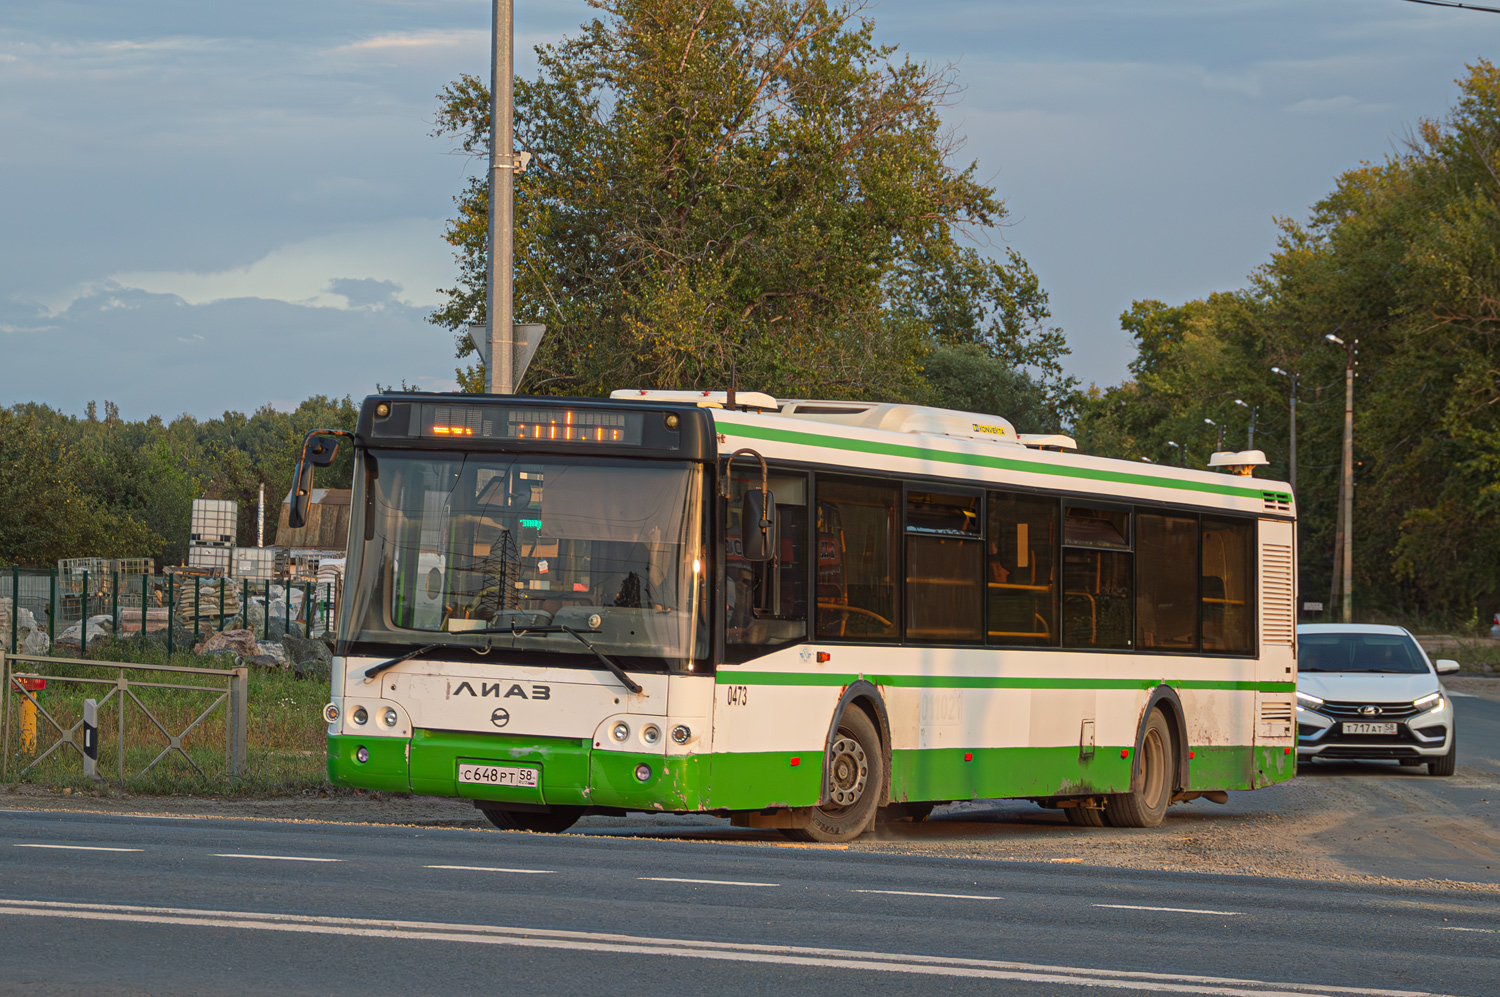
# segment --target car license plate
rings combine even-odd
[[[535,788],[539,786],[539,772],[537,768],[460,763],[458,773],[458,782],[465,783],[512,787]]]
[[[1345,722],[1342,725],[1342,730],[1345,735],[1393,735],[1397,733],[1397,723]]]

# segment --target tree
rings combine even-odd
[[[522,385],[529,391],[595,395],[616,387],[723,387],[735,365],[742,385],[794,396],[925,398],[924,356],[935,348],[967,343],[1031,377],[1058,398],[1071,386],[1061,375],[1062,333],[1047,326],[1046,296],[1018,253],[990,261],[961,240],[991,234],[1006,216],[1003,204],[977,177],[977,163],[958,171],[947,164],[959,144],[940,122],[939,110],[957,91],[953,72],[895,58],[894,47],[875,45],[862,8],[812,0],[592,0],[602,15],[561,43],[538,47],[539,77],[516,82],[516,141],[533,159],[516,183],[516,319],[546,323],[549,331]],[[432,320],[458,332],[458,356],[471,357],[475,346],[463,329],[485,319],[488,188],[476,178],[457,199],[459,212],[446,233],[460,261],[460,279]],[[488,154],[489,95],[481,80],[466,75],[442,91],[437,133],[455,136],[467,154]],[[458,372],[470,391],[482,387],[482,361]]]
[[[1241,398],[1263,413],[1256,445],[1266,447],[1274,476],[1286,474],[1286,380],[1270,372],[1273,365],[1299,374],[1299,541],[1303,593],[1311,597],[1330,594],[1343,420],[1345,351],[1324,341],[1329,332],[1358,343],[1355,421],[1354,554],[1356,613],[1432,615],[1445,622],[1488,616],[1500,605],[1500,391],[1500,70],[1480,60],[1459,81],[1459,98],[1445,119],[1419,122],[1402,151],[1345,172],[1303,223],[1281,218],[1277,248],[1243,290],[1175,306],[1139,301],[1121,320],[1139,347],[1130,382],[1087,398],[1077,433],[1086,446],[1123,456],[1174,459],[1166,439],[1191,446],[1197,464],[1205,450],[1203,417],[1224,421],[1226,399]]]

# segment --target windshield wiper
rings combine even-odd
[[[600,633],[597,629],[579,630],[563,625],[545,625],[518,627],[473,629],[453,632],[459,635],[513,635],[567,633],[579,641],[633,694],[645,695],[643,687],[630,678],[624,669],[584,637],[583,633]],[[407,654],[372,666],[364,672],[367,681],[387,669],[406,660],[444,645],[432,644],[415,650]]]
[[[444,645],[438,644],[430,644],[418,648],[400,656],[381,662],[366,669],[364,675],[367,682],[371,680],[380,673],[405,661],[433,650]]]

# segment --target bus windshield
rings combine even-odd
[[[340,633],[343,644],[370,642],[399,645],[491,646],[545,654],[577,655],[592,663],[592,652],[569,633],[478,634],[470,631],[563,626],[583,633],[602,652],[627,659],[633,667],[681,663],[706,656],[701,468],[687,463],[436,452],[367,451],[360,454],[351,531],[350,590],[344,599]]]

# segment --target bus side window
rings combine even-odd
[[[1057,625],[1057,564],[1059,507],[1056,499],[994,492],[988,495],[988,557],[986,571],[988,602],[988,643],[1002,645],[1057,646],[1060,640]]]
[[[763,562],[749,562],[733,552],[742,536],[739,515],[746,487],[760,488],[759,468],[736,468],[727,505],[725,581],[725,616],[726,659],[736,664],[782,646],[807,639],[807,478],[802,474],[771,473],[767,483],[776,503],[774,559]]]
[[[982,639],[984,609],[981,584],[982,534],[978,494],[966,495],[909,489],[906,507],[907,574],[905,596],[907,638],[914,641],[979,643]]]
[[[1254,570],[1254,554],[1256,547],[1256,523],[1252,520],[1214,519],[1204,516],[1202,528],[1200,592],[1204,651],[1237,654],[1253,653],[1256,610]]]
[[[1066,510],[1063,541],[1064,545],[1063,646],[1127,649],[1133,645],[1132,542],[1129,511],[1069,506]]]
[[[817,485],[817,564],[816,633],[819,638],[892,639],[898,637],[898,563],[897,529],[902,491],[898,485],[866,479],[834,479],[820,476]]]
[[[1196,517],[1138,513],[1136,517],[1136,551],[1138,560],[1137,627],[1137,646],[1144,649],[1196,650],[1198,646],[1198,577],[1193,573],[1198,562],[1199,524]]]

